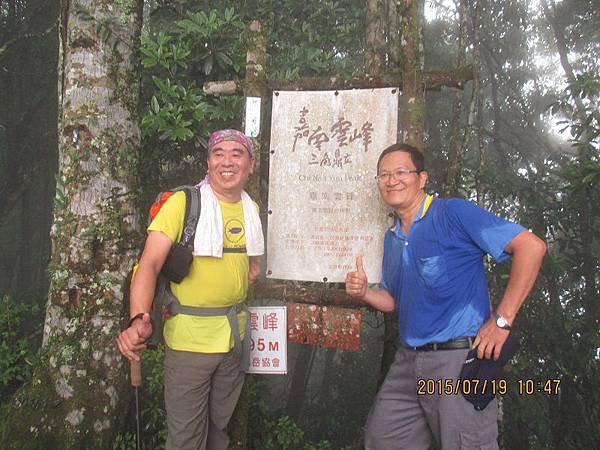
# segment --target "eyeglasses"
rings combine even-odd
[[[391,180],[397,181],[401,181],[405,180],[413,173],[419,173],[419,170],[412,170],[400,168],[392,172],[383,172],[375,176],[378,182],[385,183]]]

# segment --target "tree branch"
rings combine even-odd
[[[345,291],[340,289],[332,289],[304,286],[299,286],[294,282],[279,281],[275,282],[267,280],[263,280],[256,283],[253,288],[254,298],[275,298],[287,303],[304,303],[324,305],[340,306],[352,308],[365,307],[364,303],[347,295]]]
[[[366,89],[391,87],[402,88],[403,83],[401,75],[396,73],[388,73],[378,77],[366,77],[347,78],[335,75],[330,77],[299,78],[291,81],[283,80],[267,80],[267,86],[271,91],[282,90],[323,90],[346,89]],[[467,81],[473,80],[473,67],[469,64],[450,71],[430,71],[424,73],[423,86],[426,90],[440,90],[442,86],[462,89]],[[228,81],[218,81],[206,82],[203,87],[204,93],[212,95],[240,95],[244,92],[245,80],[230,80]]]

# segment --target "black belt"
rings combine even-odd
[[[432,351],[445,350],[466,349],[471,348],[474,338],[472,337],[460,337],[446,342],[438,343],[431,343],[425,344],[421,346],[415,347],[407,347],[411,349],[418,351]]]

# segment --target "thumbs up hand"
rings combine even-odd
[[[352,297],[360,299],[363,299],[367,292],[367,286],[368,282],[366,274],[364,270],[363,265],[362,256],[358,256],[356,259],[356,271],[347,273],[346,278],[346,293]]]

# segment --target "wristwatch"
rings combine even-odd
[[[130,319],[127,328],[131,327],[134,322],[135,321],[139,319],[143,320],[144,315],[145,314],[140,312]],[[151,315],[149,316],[151,327],[152,325],[152,332],[153,334],[155,329],[156,329],[154,320],[153,319]]]
[[[497,326],[502,329],[507,330],[511,330],[512,327],[509,324],[507,319],[503,316],[496,313],[494,313],[494,318]]]
[[[143,321],[144,313],[139,313],[132,317],[129,322],[128,327],[131,327],[134,321],[138,319],[142,319]]]

